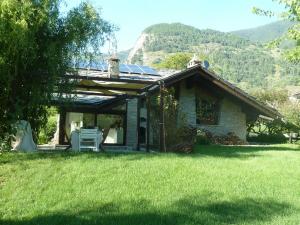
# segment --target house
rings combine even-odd
[[[187,125],[207,130],[216,135],[225,135],[230,132],[235,133],[242,140],[246,140],[246,127],[247,121],[255,120],[260,115],[271,118],[281,117],[279,113],[274,109],[257,101],[246,93],[202,66],[198,60],[192,60],[186,70],[166,76],[161,76],[154,70],[148,67],[133,65],[119,65],[118,59],[110,58],[108,65],[103,64],[79,68],[78,75],[65,75],[70,79],[78,79],[74,100],[70,102],[55,101],[55,104],[60,108],[59,131],[59,144],[66,144],[70,142],[70,134],[72,130],[81,127],[98,127],[103,130],[106,145],[115,145],[138,150],[142,147],[148,150],[149,146],[157,144],[161,150],[165,150],[164,141],[164,120],[166,116],[164,112],[164,102],[160,101],[159,118],[153,121],[150,100],[151,96],[157,95],[163,97],[165,89],[173,88],[180,108],[180,113],[185,114]],[[157,123],[157,129],[152,127],[150,123]]]

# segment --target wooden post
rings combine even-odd
[[[166,152],[165,137],[165,123],[164,106],[164,84],[162,83],[160,83],[160,151],[162,152]]]
[[[140,111],[141,101],[139,97],[137,100],[137,129],[136,127],[137,131],[136,133],[137,137],[137,145],[136,150],[139,151],[140,151]]]
[[[97,127],[97,114],[95,112],[94,117],[94,127]]]
[[[148,96],[146,98],[146,108],[147,112],[146,110],[147,115],[145,116],[147,116],[146,125],[146,151],[148,152],[150,151],[149,147],[150,143],[150,100]]]
[[[65,143],[65,127],[66,117],[66,113],[65,109],[61,108],[60,111],[59,126],[59,144],[62,145]]]

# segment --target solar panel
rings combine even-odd
[[[91,62],[89,66],[90,66],[90,69],[100,70],[105,71],[107,71],[107,64],[103,63]]]
[[[129,67],[125,64],[120,64],[119,68],[120,72],[125,73],[132,73],[132,72]]]
[[[143,74],[143,71],[138,67],[140,66],[134,65],[128,65],[128,66],[133,72],[134,73],[139,74]]]
[[[130,64],[120,64],[119,67],[120,72],[123,73],[143,74],[152,75],[160,75],[154,69],[147,66],[136,65]],[[99,62],[92,62],[88,63],[84,61],[80,61],[76,66],[82,69],[87,69],[96,70],[107,71],[108,69],[108,65],[107,63]]]
[[[145,71],[146,74],[157,75],[158,75],[157,71],[152,68],[146,66],[142,66],[140,67],[144,70],[142,71]]]

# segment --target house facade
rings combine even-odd
[[[83,69],[75,76],[70,76],[70,79],[78,79],[77,92],[73,102],[56,104],[60,107],[59,134],[59,144],[70,144],[71,132],[82,127],[97,127],[103,132],[104,140],[104,145],[124,146],[126,149],[137,150],[143,149],[147,150],[152,146],[158,146],[161,150],[166,147],[162,144],[164,138],[165,126],[164,121],[167,116],[164,111],[164,102],[160,100],[158,114],[154,119],[152,113],[153,107],[150,100],[154,95],[163,100],[164,90],[173,88],[179,108],[179,114],[183,115],[189,126],[208,131],[215,135],[225,135],[229,133],[234,133],[242,140],[246,140],[246,128],[247,121],[255,120],[260,115],[272,118],[281,117],[277,111],[257,101],[249,95],[202,66],[198,61],[190,63],[189,68],[183,71],[165,76],[161,76],[155,71],[147,67],[138,67],[134,70],[134,65],[127,65],[130,71],[126,71],[126,65],[120,65],[114,58],[113,63],[102,69],[96,68]],[[153,122],[157,124],[156,129],[151,126]]]

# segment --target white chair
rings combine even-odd
[[[94,151],[99,151],[99,145],[98,140],[99,140],[98,136],[99,134],[98,129],[81,129],[79,133],[79,151],[81,151],[83,149],[91,149]]]

